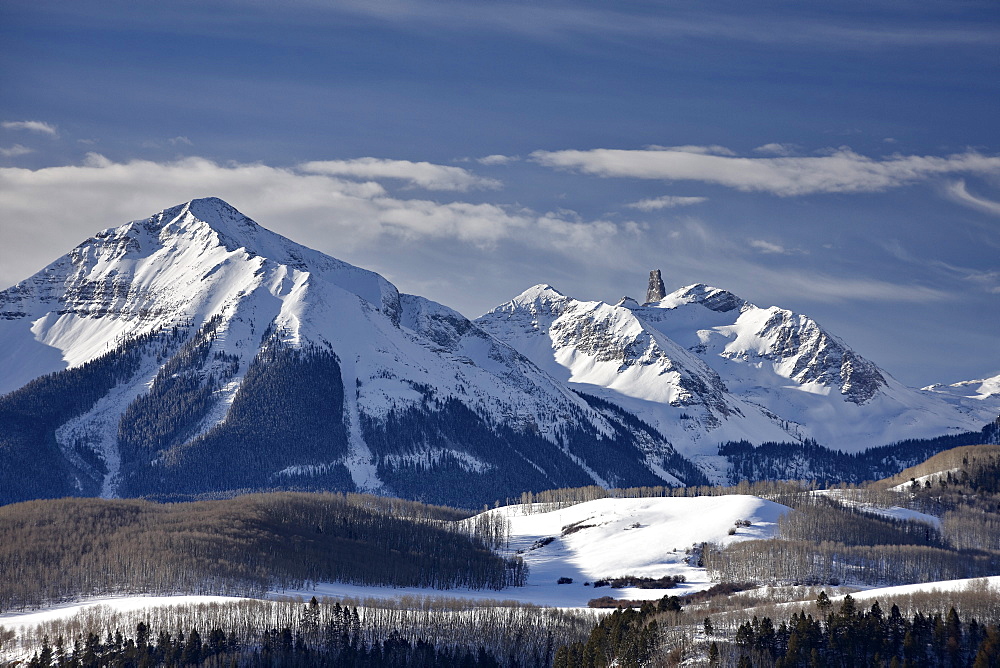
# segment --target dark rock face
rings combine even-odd
[[[840,341],[826,332],[815,322],[803,316],[797,316],[789,311],[777,310],[759,333],[763,336],[773,337],[775,341],[774,350],[763,356],[777,361],[795,360],[790,377],[800,383],[813,382],[840,388],[841,393],[851,402],[862,405],[870,401],[887,383],[876,365],[848,348]]]
[[[648,303],[661,301],[666,296],[665,287],[661,275],[661,271],[658,269],[650,272],[649,280],[646,298],[646,302]]]

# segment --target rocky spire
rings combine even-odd
[[[665,287],[661,277],[661,273],[659,269],[650,271],[647,293],[646,296],[646,302],[648,303],[661,301],[666,296]]]

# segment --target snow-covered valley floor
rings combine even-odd
[[[504,516],[510,523],[508,554],[520,554],[531,569],[526,586],[494,590],[398,588],[353,585],[341,583],[319,583],[309,589],[272,591],[266,597],[273,599],[288,597],[349,598],[362,603],[365,599],[448,598],[520,602],[549,607],[584,608],[590,599],[605,596],[621,599],[658,599],[665,595],[680,595],[705,589],[713,584],[691,556],[691,547],[704,542],[726,543],[774,536],[778,518],[789,508],[754,496],[734,495],[728,496],[677,498],[600,499],[552,510],[542,504],[509,506],[486,511]],[[222,596],[130,596],[98,598],[29,612],[11,612],[0,615],[0,626],[15,630],[74,615],[98,604],[125,611],[161,606],[235,602],[242,599]],[[595,580],[628,575],[645,577],[684,576],[686,581],[671,589],[593,587]],[[934,589],[963,589],[969,581],[959,580],[862,591],[855,596],[868,597]],[[992,588],[1000,588],[1000,576],[989,579]],[[560,578],[571,578],[573,583],[557,584]]]

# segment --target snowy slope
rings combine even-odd
[[[528,587],[550,587],[561,577],[573,577],[573,584],[555,586],[594,597],[610,594],[616,597],[659,598],[668,593],[674,595],[710,587],[704,569],[687,562],[692,547],[705,541],[724,545],[737,541],[773,537],[779,516],[789,508],[754,496],[729,495],[708,497],[644,498],[604,498],[549,511],[540,503],[532,507],[510,506],[489,511],[507,516],[511,527],[511,550],[520,551],[530,569]],[[684,575],[688,582],[670,590],[585,588],[582,583],[629,575],[655,578]],[[728,535],[738,520],[749,520],[752,526],[740,528],[734,535]],[[555,539],[542,546],[545,538]]]
[[[510,540],[504,554],[519,554],[530,568],[526,586],[509,587],[500,591],[455,589],[445,591],[411,588],[366,587],[339,583],[321,583],[301,595],[389,598],[436,595],[472,599],[509,600],[555,607],[585,607],[590,599],[606,596],[636,600],[651,600],[703,590],[712,586],[705,569],[687,561],[691,547],[706,541],[722,544],[775,536],[778,518],[789,508],[754,496],[730,495],[710,497],[636,498],[606,498],[554,509],[542,504],[504,506],[486,511],[486,515],[499,515],[509,520]],[[669,589],[593,587],[596,580],[631,575],[654,578],[683,575],[687,581]],[[752,522],[730,535],[738,519]],[[559,578],[573,578],[571,584],[558,584]]]
[[[642,305],[625,297],[618,305],[574,300],[545,285],[540,284],[475,321],[499,339],[506,341],[558,378],[629,409],[662,431],[680,450],[705,466],[718,443],[742,438],[752,442],[817,440],[821,445],[853,452],[899,440],[978,430],[992,417],[990,405],[960,405],[904,386],[806,316],[776,307],[760,308],[724,290],[703,285],[686,286],[655,302]]]
[[[948,385],[942,384],[935,384],[922,388],[922,391],[961,407],[968,409],[978,414],[985,414],[995,416],[1000,415],[1000,375],[987,378],[965,381]]]
[[[993,595],[1000,595],[1000,576],[989,576],[991,577],[939,581],[870,589],[850,594],[854,599],[866,601],[874,599],[882,601],[891,601],[893,597],[904,596],[920,593],[974,591],[981,592],[985,589],[992,590]],[[830,597],[835,601],[839,600],[843,597]]]
[[[649,484],[688,477],[663,459],[676,456],[671,445],[653,432],[637,434],[618,417],[603,414],[526,359],[451,309],[416,296],[402,295],[383,277],[314,251],[264,229],[218,198],[192,201],[96,235],[32,277],[0,293],[0,392],[13,391],[41,375],[80,366],[125,345],[141,357],[129,381],[117,385],[83,413],[58,426],[55,437],[82,494],[96,483],[105,497],[118,494],[124,477],[142,475],[129,489],[151,491],[175,484],[160,474],[187,458],[203,468],[219,458],[189,447],[205,434],[230,444],[241,427],[229,418],[251,374],[258,394],[278,375],[275,349],[303,350],[307,365],[318,354],[337,370],[340,385],[329,387],[330,406],[343,404],[333,422],[342,422],[343,438],[313,447],[308,456],[296,457],[297,436],[273,443],[272,452],[246,454],[264,462],[266,482],[247,473],[237,487],[260,484],[326,486],[432,498],[446,479],[454,493],[459,479],[470,484],[469,501],[493,500],[524,490],[585,484]],[[180,396],[170,388],[182,380],[187,389],[179,408],[149,406],[151,396],[164,403]],[[145,440],[131,450],[122,447],[122,433],[131,429]],[[159,435],[157,452],[135,454],[150,442],[143,434]],[[214,489],[225,490],[226,480],[215,480]],[[286,366],[302,362],[295,357],[282,359]]]

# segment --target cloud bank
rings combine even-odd
[[[6,286],[33,273],[54,256],[98,230],[147,216],[169,206],[198,197],[219,196],[262,223],[301,242],[333,254],[357,248],[377,248],[383,239],[456,241],[486,250],[500,243],[526,244],[555,253],[598,251],[617,237],[634,234],[634,223],[580,220],[570,212],[537,212],[529,209],[489,203],[443,202],[394,196],[375,180],[347,180],[330,174],[359,177],[366,173],[386,178],[405,179],[433,189],[458,189],[480,183],[479,178],[463,170],[426,163],[375,160],[333,161],[288,168],[256,164],[221,164],[196,156],[169,162],[139,160],[117,163],[97,154],[89,154],[85,164],[37,169],[0,168],[0,219],[7,221],[0,231],[0,277]],[[17,254],[2,250],[17,248]]]
[[[678,147],[666,150],[634,150],[612,149],[537,151],[531,154],[533,161],[548,167],[573,170],[602,177],[621,177],[670,181],[685,180],[725,186],[743,191],[765,192],[780,196],[798,196],[821,193],[854,193],[883,191],[942,175],[960,174],[1000,175],[1000,156],[988,156],[973,151],[944,157],[895,155],[880,159],[869,158],[847,149],[840,149],[830,155],[814,157],[747,158],[720,154],[715,146],[710,152],[691,149],[699,147]]]
[[[143,160],[116,162],[94,153],[83,164],[35,169],[0,167],[0,278],[5,287],[32,274],[56,256],[101,229],[145,217],[161,209],[196,197],[219,196],[275,231],[331,255],[378,270],[418,291],[437,280],[427,295],[477,314],[523,289],[527,274],[536,282],[566,278],[599,294],[613,276],[662,264],[672,267],[676,283],[702,280],[725,286],[741,286],[751,278],[756,291],[779,301],[790,295],[819,302],[862,301],[917,302],[944,298],[942,290],[852,274],[839,276],[835,268],[804,267],[793,259],[806,253],[776,238],[738,237],[691,216],[675,216],[652,225],[625,220],[584,219],[572,211],[538,211],[520,206],[466,201],[453,197],[443,201],[395,193],[369,173],[394,184],[398,180],[444,189],[474,184],[479,177],[465,170],[433,169],[439,165],[379,160],[326,161],[290,167],[216,162],[198,156],[162,162]],[[651,210],[696,204],[703,198],[664,196],[634,208]],[[466,281],[485,276],[490,283],[469,294]]]

